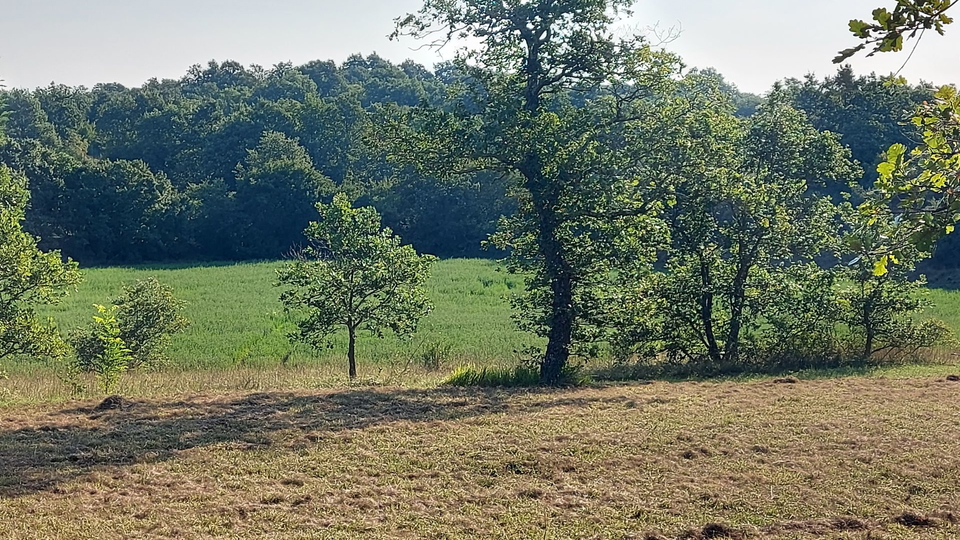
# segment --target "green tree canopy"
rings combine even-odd
[[[62,260],[59,252],[42,252],[37,247],[37,239],[22,230],[22,223],[29,196],[24,177],[14,173],[4,165],[0,165],[0,360],[18,356],[59,356],[65,353],[65,346],[56,328],[39,318],[33,310],[37,305],[55,303],[65,294],[66,289],[79,283],[81,278],[76,263]]]
[[[239,221],[235,226],[242,228],[243,234],[238,235],[238,251],[247,257],[269,257],[290,249],[302,238],[302,232],[314,214],[314,204],[332,191],[333,186],[330,180],[314,168],[311,158],[298,141],[277,132],[268,132],[263,134],[257,147],[249,151],[246,160],[237,170],[235,199]]]
[[[477,44],[459,51],[454,65],[463,76],[457,101],[441,109],[422,106],[411,117],[397,119],[393,135],[395,160],[416,165],[425,175],[446,179],[483,170],[514,176],[520,188],[520,213],[497,242],[516,253],[514,268],[532,272],[527,317],[532,328],[540,330],[549,340],[540,365],[544,383],[559,383],[581,325],[589,316],[589,293],[605,270],[604,242],[594,240],[620,218],[642,218],[648,211],[647,203],[636,195],[637,186],[647,187],[652,179],[637,180],[638,162],[659,146],[655,143],[644,151],[638,141],[649,134],[650,117],[672,109],[666,97],[679,61],[654,51],[639,38],[617,39],[612,26],[633,2],[628,0],[570,0],[489,2],[481,0],[427,0],[421,10],[398,20],[395,36],[408,35],[441,47],[455,37]],[[650,229],[642,223],[631,223],[631,228]]]

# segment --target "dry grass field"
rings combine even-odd
[[[0,539],[144,539],[469,538],[535,539],[755,538],[960,539],[960,383],[931,376],[906,379],[863,377],[778,383],[767,381],[632,385],[559,390],[351,389],[133,399],[120,410],[96,410],[97,401],[0,407]]]

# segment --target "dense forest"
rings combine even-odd
[[[227,62],[192,67],[180,80],[151,80],[138,89],[103,83],[91,89],[56,85],[31,90],[13,89],[2,92],[6,138],[0,144],[0,162],[27,175],[32,198],[24,227],[40,237],[43,249],[57,249],[86,265],[173,261],[277,259],[304,243],[303,229],[316,215],[314,203],[341,191],[377,208],[388,225],[418,250],[443,257],[491,255],[480,246],[496,228],[498,219],[515,211],[517,198],[510,196],[516,178],[484,171],[453,180],[434,178],[389,160],[378,139],[378,130],[390,113],[423,104],[445,108],[453,86],[468,83],[453,64],[439,64],[432,70],[409,61],[398,65],[377,56],[353,56],[338,66],[334,61],[316,61],[303,65],[279,64],[270,69]],[[830,77],[783,81],[770,90],[804,113],[815,128],[839,134],[863,169],[861,185],[871,185],[882,154],[893,143],[911,144],[917,135],[902,120],[933,94],[932,85],[893,84],[891,77],[857,75],[847,66]],[[714,70],[694,70],[686,75],[711,79],[727,94],[740,117],[752,116],[763,98],[741,92]],[[956,265],[955,249],[944,243],[933,260],[945,265]],[[819,188],[838,198],[858,190],[844,183]]]

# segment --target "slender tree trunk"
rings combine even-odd
[[[743,325],[743,314],[746,302],[746,286],[750,271],[759,249],[760,240],[746,253],[741,253],[738,263],[738,270],[733,285],[732,291],[731,314],[729,333],[726,342],[724,356],[726,360],[736,361],[739,355],[740,337]]]
[[[348,349],[349,376],[351,380],[357,379],[356,350],[356,329],[352,326],[348,328],[348,340],[349,338]]]
[[[873,353],[873,350],[876,334],[870,313],[871,309],[869,303],[864,309],[863,321],[865,332],[865,342],[862,357],[864,361],[869,360]]]
[[[716,338],[713,322],[714,295],[712,291],[712,279],[709,267],[705,259],[701,256],[700,260],[701,278],[701,282],[704,290],[701,295],[700,302],[701,311],[700,314],[704,329],[704,334],[708,351],[708,355],[713,362],[718,363],[722,362],[722,354]]]
[[[874,300],[876,292],[879,288],[875,288],[870,294],[866,296],[862,309],[862,323],[864,327],[865,335],[865,342],[862,356],[864,361],[869,360],[874,351],[874,345],[876,337],[876,328],[873,320],[875,300]],[[866,289],[861,284],[861,291]]]

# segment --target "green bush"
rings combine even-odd
[[[117,308],[117,317],[119,322],[120,336],[130,351],[131,357],[130,368],[153,367],[166,361],[165,351],[173,335],[187,328],[190,322],[181,315],[186,303],[175,297],[170,287],[152,278],[140,280],[131,285],[125,285],[121,296],[113,302]]]
[[[99,316],[94,316],[92,324],[85,330],[79,330],[74,334],[73,343],[76,353],[76,366],[79,370],[95,373],[104,393],[112,393],[132,360],[131,352],[121,337],[121,332],[117,314],[118,310],[117,306],[108,307],[97,305]]]

